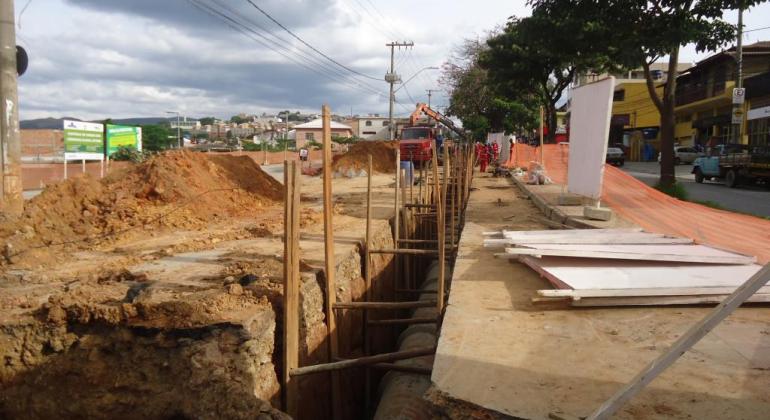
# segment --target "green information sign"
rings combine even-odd
[[[63,120],[63,126],[65,153],[65,159],[86,160],[99,160],[103,159],[104,153],[104,145],[103,126],[102,124],[77,121]]]
[[[142,138],[141,127],[126,126],[118,125],[109,125],[108,123],[106,132],[107,146],[107,154],[110,156],[122,147],[142,151]]]

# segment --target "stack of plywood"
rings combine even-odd
[[[495,236],[485,239],[485,247],[505,248],[505,252],[495,255],[505,258],[516,258],[539,273],[553,285],[556,289],[540,290],[534,301],[568,300],[575,306],[669,305],[718,303],[761,269],[753,257],[694,243],[690,239],[645,232],[640,229],[591,229],[583,230],[507,231],[488,233]],[[770,287],[764,287],[747,301],[751,302],[770,302]]]

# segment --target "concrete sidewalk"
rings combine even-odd
[[[516,418],[546,419],[553,413],[565,413],[575,417],[588,415],[709,311],[708,307],[620,308],[577,309],[553,304],[534,304],[531,300],[539,289],[551,288],[549,284],[529,268],[518,262],[495,258],[492,250],[483,247],[483,232],[503,229],[530,230],[547,228],[531,219],[540,212],[529,200],[518,198],[516,188],[509,179],[476,177],[466,213],[466,223],[461,239],[431,379],[434,393],[458,404],[471,404]],[[739,309],[625,406],[614,419],[704,419],[709,418],[732,419],[764,418],[770,410],[770,374],[770,331],[767,324],[768,310],[765,306]]]

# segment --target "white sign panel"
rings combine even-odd
[[[104,127],[102,124],[79,121],[63,120],[63,128],[65,152],[64,155],[65,160],[103,160],[104,156]]]
[[[745,99],[745,88],[734,88],[732,94],[732,103],[735,104],[743,104]]]
[[[744,111],[743,111],[742,107],[737,107],[732,109],[732,124],[742,124],[743,120]]]
[[[612,109],[612,103],[615,80],[614,76],[596,82],[579,87],[574,90],[571,99],[570,131],[568,171],[568,192],[599,200],[601,196],[604,170]]]
[[[770,118],[770,106],[765,106],[767,107],[763,107],[749,110],[748,112],[747,119],[750,120],[765,118]]]

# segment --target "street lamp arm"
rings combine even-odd
[[[431,67],[426,67],[421,69],[415,73],[410,77],[395,90],[394,93],[395,93],[403,87],[410,81],[413,79],[422,72],[426,70],[436,70],[440,69],[438,67],[430,66]]]

